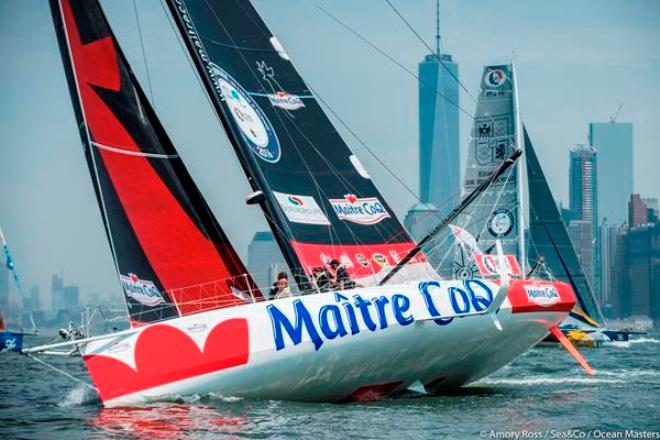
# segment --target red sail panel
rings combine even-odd
[[[96,17],[102,17],[98,4],[63,0],[61,4],[66,33],[84,119],[88,128],[91,146],[101,160],[97,165],[106,175],[132,230],[130,235],[135,237],[158,281],[153,283],[168,293],[182,316],[209,309],[245,304],[243,300],[234,295],[231,289],[248,290],[259,296],[239,258],[220,229],[157,120],[144,122],[145,117],[156,118],[137,83],[130,73],[109,29],[102,29],[108,23],[79,22],[94,16],[93,8],[99,8]],[[95,36],[106,35],[90,42],[81,37],[80,26],[100,26],[86,32]],[[150,145],[141,145],[135,136],[136,128],[149,132],[140,137],[150,141]],[[112,224],[108,226],[109,233],[115,241],[122,238],[117,232],[112,231]],[[117,261],[121,277],[129,277],[128,273],[123,273],[121,261]],[[140,281],[139,275],[129,275]],[[111,212],[107,222],[112,223]]]

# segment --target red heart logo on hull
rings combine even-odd
[[[137,339],[135,349],[135,360],[136,370],[122,361],[103,355],[91,355],[83,357],[91,377],[98,389],[101,400],[104,401],[158,386],[241,365],[247,364],[249,357],[249,336],[247,320],[242,318],[225,320],[218,324],[210,331],[205,343],[203,352],[200,351],[195,341],[184,332],[175,327],[165,324],[152,325],[141,332]]]

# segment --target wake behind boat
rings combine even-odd
[[[317,401],[365,400],[411,389],[432,393],[470,383],[504,366],[538,342],[568,314],[576,300],[568,283],[511,278],[505,267],[506,256],[497,240],[497,279],[444,280],[438,276],[398,220],[356,156],[349,150],[298,73],[284,49],[248,1],[208,2],[173,0],[167,2],[173,19],[252,188],[246,203],[259,206],[271,227],[295,281],[295,296],[267,301],[264,286],[257,287],[191,177],[127,63],[97,1],[51,0],[51,7],[83,145],[131,323],[129,330],[25,349],[24,354],[81,354],[104,406],[135,404],[179,395],[217,393],[225,395]],[[338,260],[358,287],[325,293],[314,283],[313,270],[331,260]],[[515,163],[518,152],[500,158],[472,194],[482,191]]]

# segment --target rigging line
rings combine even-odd
[[[79,382],[84,385],[98,392],[98,388],[81,379],[78,378],[48,363],[29,353],[25,353],[28,357],[54,370],[75,381]]]
[[[414,197],[417,201],[422,202],[421,197],[412,189],[375,153],[357,134],[339,115],[327,101],[312,87],[306,82],[308,88],[339,122],[358,142],[388,173]],[[437,212],[435,215],[438,220],[443,219]],[[456,197],[455,195],[450,197],[452,199]]]
[[[390,7],[399,17],[405,24],[409,29],[417,38],[431,53],[436,53],[426,42],[416,30],[410,23],[397,9],[389,0],[384,0]],[[472,94],[459,79],[443,61],[440,56],[437,56],[438,60],[443,67],[449,74],[460,86],[468,95],[476,105],[477,101],[476,99]]]
[[[143,36],[140,21],[136,0],[133,0],[133,5],[138,31],[139,36],[142,55],[144,63],[151,100],[151,101],[155,108],[155,105],[153,90],[147,60],[146,53],[143,40]]]
[[[457,108],[461,112],[468,116],[471,120],[475,120],[475,116],[470,113],[433,86],[424,81],[417,75],[383,50],[367,39],[355,30],[343,22],[338,18],[319,5],[318,3],[314,3],[314,6],[324,13],[334,21],[364,42],[365,43],[402,69],[421,83],[432,90],[434,90],[436,94]]]

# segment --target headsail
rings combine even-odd
[[[117,270],[133,325],[195,313],[200,311],[243,303],[233,293],[233,289],[254,291],[242,263],[218,224],[181,160],[134,76],[113,35],[97,1],[87,0],[51,0],[51,8],[85,152]]]
[[[529,193],[530,211],[530,225],[529,229],[530,239],[529,257],[532,264],[536,263],[542,257],[546,266],[557,279],[571,284],[577,296],[578,303],[570,316],[593,325],[592,320],[602,324],[604,320],[602,313],[589,285],[549,187],[526,129],[523,129],[526,157]]]
[[[363,284],[374,283],[415,245],[413,241],[373,183],[368,173],[337,132],[308,87],[293,66],[283,47],[268,29],[249,1],[239,0],[201,2],[182,0],[168,0],[168,4],[219,115],[255,191],[262,191],[264,196],[259,201],[291,269],[297,274],[310,273],[312,268],[332,259],[339,259],[354,277],[361,279]],[[415,263],[406,268],[407,273],[431,270],[421,253]]]
[[[484,68],[469,148],[465,177],[464,190],[469,192],[486,180],[501,163],[509,157],[516,148],[516,130],[513,70],[511,65],[497,65]],[[519,247],[518,230],[518,180],[517,165],[510,172],[501,176],[459,217],[458,224],[475,237],[480,247],[487,253],[491,252],[498,238],[502,243],[504,253],[517,255]]]

